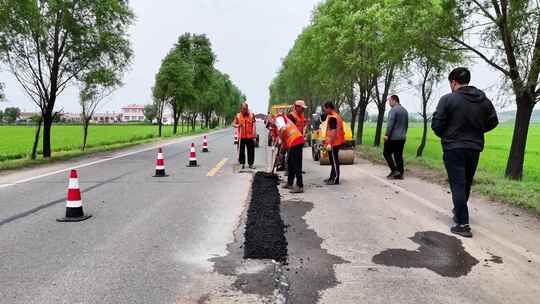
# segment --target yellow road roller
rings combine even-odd
[[[326,144],[324,139],[326,138],[326,129],[327,125],[326,120],[321,123],[320,115],[315,114],[312,120],[311,143],[313,161],[319,161],[321,165],[329,165],[329,155],[325,148]],[[353,137],[351,128],[349,123],[344,123],[345,139],[345,143],[339,154],[340,164],[347,165],[354,164],[354,159],[355,141]]]

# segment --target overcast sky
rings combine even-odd
[[[125,85],[109,98],[100,111],[119,111],[121,106],[133,103],[143,104],[151,103],[151,88],[162,59],[183,32],[204,33],[208,35],[218,58],[217,67],[222,71],[230,75],[232,79],[247,96],[251,107],[258,112],[266,112],[268,100],[268,86],[281,65],[281,60],[292,46],[297,36],[308,23],[314,7],[320,0],[275,0],[271,1],[237,0],[131,0],[131,4],[137,16],[137,20],[130,30],[135,57],[131,70],[126,74],[124,81]],[[1,109],[7,106],[17,106],[26,111],[36,111],[35,107],[11,76],[5,71],[0,76],[5,83],[8,102],[0,104]],[[482,64],[473,69],[473,83],[481,88],[494,87],[487,92],[495,95],[499,74]],[[76,88],[65,92],[58,101],[57,110],[62,109],[66,112],[80,112]],[[418,96],[414,88],[399,91],[403,104],[413,112],[419,111]],[[448,91],[448,85],[444,81],[435,95],[440,96]]]

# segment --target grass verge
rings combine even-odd
[[[160,137],[137,138],[126,141],[95,146],[90,147],[82,151],[78,149],[57,151],[53,151],[52,157],[47,159],[39,157],[34,160],[26,157],[24,158],[5,160],[0,162],[0,171],[10,170],[22,168],[34,167],[40,165],[53,163],[72,159],[84,156],[88,156],[100,152],[113,151],[138,145],[148,143],[155,142],[164,139],[177,137],[177,138],[190,136],[204,133],[210,131],[206,129],[196,129],[195,131],[173,135],[172,134]],[[220,130],[218,128],[210,130],[211,131]]]
[[[537,186],[534,181],[520,181],[522,182],[513,181],[479,168],[474,180],[473,191],[492,200],[498,201],[530,209],[540,214],[540,192],[535,190]],[[412,155],[405,155],[406,166],[415,169],[420,169],[420,177],[428,178],[431,181],[447,184],[447,178],[445,169],[441,161],[437,162],[410,156]],[[362,145],[357,147],[362,156],[371,161],[382,164],[386,164],[382,152],[382,148],[377,148],[372,146]]]

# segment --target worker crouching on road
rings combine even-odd
[[[245,159],[246,161],[245,152],[247,147],[247,152],[248,164],[250,169],[254,169],[255,148],[256,130],[256,123],[255,116],[249,112],[248,104],[244,102],[241,107],[241,112],[236,115],[233,127],[237,128],[239,135],[240,139],[239,154],[239,162],[244,170],[245,166]]]
[[[337,112],[333,103],[327,101],[323,107],[326,114],[327,128],[325,141],[326,149],[329,154],[329,159],[331,166],[331,171],[329,179],[325,180],[326,185],[338,185],[340,182],[340,167],[339,152],[342,146],[345,142],[344,122],[340,115]]]
[[[287,158],[288,181],[282,188],[289,189],[291,193],[303,193],[303,183],[302,170],[304,137],[298,128],[286,115],[281,114],[276,117],[274,121],[276,128],[278,131],[281,144],[283,150],[287,150],[288,157]],[[295,178],[296,180],[296,186],[293,186]]]

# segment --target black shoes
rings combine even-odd
[[[325,179],[324,182],[327,185],[339,185],[339,181],[337,180],[329,179]]]
[[[451,228],[451,232],[455,234],[459,235],[463,237],[470,238],[473,236],[471,230],[470,226],[467,224],[457,224],[457,225]]]
[[[403,180],[404,178],[402,173],[401,175],[401,173],[397,171],[394,171],[390,173],[387,177],[387,179],[394,180]]]

